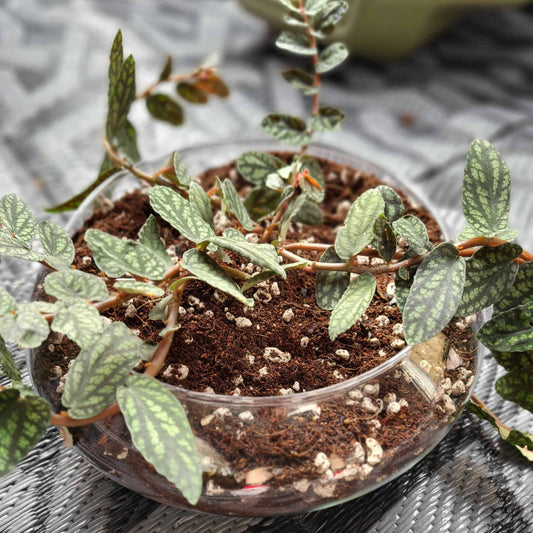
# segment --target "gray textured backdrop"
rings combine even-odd
[[[185,71],[214,50],[220,50],[221,71],[232,87],[231,100],[212,101],[207,108],[187,108],[187,128],[177,129],[151,121],[140,103],[133,107],[132,119],[140,131],[140,145],[145,159],[154,159],[184,146],[238,136],[260,136],[258,123],[268,110],[303,112],[306,103],[283,83],[278,73],[293,60],[272,49],[273,38],[263,24],[242,12],[236,4],[222,0],[171,1],[0,0],[0,193],[17,192],[38,211],[64,198],[92,180],[101,154],[99,142],[105,110],[107,55],[117,26],[123,30],[126,51],[134,54],[138,66],[137,85],[142,88],[157,77],[166,53],[172,54],[180,71]],[[373,161],[418,186],[432,199],[451,226],[459,229],[460,180],[468,143],[475,137],[490,138],[503,153],[511,169],[514,189],[511,224],[523,230],[522,243],[532,249],[533,90],[533,10],[507,10],[473,13],[451,31],[410,58],[384,66],[351,60],[324,82],[324,101],[337,104],[349,115],[341,132],[323,139]],[[490,428],[465,415],[443,442],[414,469],[378,491],[340,507],[310,514],[274,519],[221,518],[182,511],[154,503],[103,478],[71,451],[62,448],[53,429],[15,472],[0,481],[0,533],[38,532],[269,532],[381,532],[532,531],[533,470],[511,450],[501,445]],[[20,295],[28,291],[32,278],[14,262],[4,261],[0,267],[0,283]],[[490,392],[481,394],[503,418],[532,431],[532,418]],[[498,371],[488,358],[476,390],[491,389]]]

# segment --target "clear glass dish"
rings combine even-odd
[[[476,377],[477,345],[473,333],[480,326],[481,314],[456,322],[447,334],[442,333],[424,344],[405,348],[379,366],[361,375],[325,388],[285,396],[257,397],[227,396],[190,391],[174,386],[169,387],[184,406],[195,434],[204,472],[204,485],[200,501],[192,508],[176,488],[151,468],[133,446],[121,415],[75,430],[76,449],[99,470],[119,483],[148,497],[166,504],[212,513],[249,516],[265,516],[314,510],[341,503],[369,492],[399,476],[429,453],[451,428],[469,398]],[[275,142],[235,141],[185,149],[180,152],[192,175],[226,164],[246,150],[287,151]],[[403,190],[412,201],[435,214],[427,202],[403,184],[375,165],[334,148],[318,145],[309,150],[312,155],[372,173],[385,183]],[[74,215],[69,224],[71,233],[78,229],[103,197],[115,200],[140,183],[128,173],[120,173],[92,193]],[[31,351],[29,364],[36,389],[53,402],[58,379],[34,370],[46,362],[46,349]],[[316,435],[328,435],[335,451],[326,455],[317,443]],[[281,453],[278,446],[280,440],[293,443],[291,456]],[[442,222],[436,217],[445,235]]]

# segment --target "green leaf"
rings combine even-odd
[[[299,12],[299,4],[298,0],[279,0],[279,2],[283,4],[286,7],[292,12]]]
[[[529,261],[520,265],[513,285],[507,292],[495,305],[495,310],[499,312],[515,307],[523,303],[526,303],[533,300],[533,261]]]
[[[385,215],[380,215],[376,220],[374,224],[374,233],[376,237],[376,247],[378,252],[382,258],[389,262],[391,261],[396,251],[397,245],[396,235],[395,234],[392,227],[388,221]]]
[[[422,220],[413,215],[407,215],[394,221],[392,225],[398,237],[403,239],[408,243],[410,252],[416,255],[421,255],[434,248],[429,239],[426,227]]]
[[[528,410],[533,412],[533,367],[525,367],[510,372],[497,380],[495,386],[497,392],[506,400],[511,401]]]
[[[491,350],[502,351],[520,352],[531,349],[533,345],[533,302],[529,302],[496,315],[482,327],[477,336],[480,341]]]
[[[75,251],[70,235],[63,228],[51,221],[44,221],[39,224],[38,229],[39,235],[44,249],[48,254],[65,262],[69,265],[74,261]]]
[[[424,258],[417,271],[403,311],[403,318],[405,337],[408,344],[413,345],[428,340],[440,332],[448,323],[454,315],[462,296],[465,279],[465,261],[459,254],[455,246],[450,243],[442,243],[433,250]]]
[[[21,376],[20,371],[16,364],[13,356],[8,349],[2,336],[0,334],[0,368],[9,379],[16,381],[21,381]]]
[[[303,201],[298,210],[293,214],[292,219],[294,222],[298,222],[306,225],[315,226],[320,226],[323,222],[323,215],[318,205],[304,196]]]
[[[279,140],[288,144],[302,146],[309,144],[311,140],[311,136],[307,129],[305,122],[298,118],[282,114],[268,114],[263,120],[261,124],[263,131]]]
[[[223,248],[234,252],[238,254],[259,266],[271,270],[280,275],[285,279],[286,275],[285,271],[279,264],[276,249],[270,244],[251,244],[244,240],[243,241],[232,239],[225,237],[213,236],[206,240]]]
[[[385,211],[384,213],[388,221],[391,223],[403,216],[405,210],[403,202],[399,194],[395,190],[388,186],[384,185],[380,185],[376,188],[380,193],[384,201],[385,207]]]
[[[340,258],[346,261],[359,252],[372,241],[374,237],[374,233],[373,229],[376,218],[384,212],[384,202],[382,196],[378,190],[374,189],[370,189],[357,198],[350,208],[345,220],[345,224],[338,232],[335,242],[335,249]]]
[[[5,389],[0,392],[0,477],[5,475],[17,466],[17,465],[33,448],[37,444],[44,433],[50,421],[51,408],[47,401],[36,396],[28,396],[23,398],[17,389]]]
[[[276,46],[280,48],[296,54],[305,55],[314,55],[317,51],[315,47],[311,46],[309,38],[305,33],[301,32],[287,31],[283,31],[275,42]]]
[[[130,107],[135,98],[136,89],[135,80],[135,62],[131,54],[124,62],[121,67],[118,76],[112,86],[110,81],[109,107],[106,128],[108,140],[111,142],[125,124]]]
[[[502,439],[512,446],[513,446],[525,457],[530,461],[533,461],[533,444],[532,435],[515,430],[510,430],[496,419],[487,411],[470,400],[466,406],[466,410],[470,411],[481,419],[487,421],[497,429]]]
[[[264,185],[265,182],[269,174],[274,173],[286,164],[280,159],[270,154],[254,151],[249,151],[243,153],[236,161],[237,170],[245,180],[257,185]]]
[[[411,276],[407,279],[402,278],[397,272],[394,279],[395,287],[395,297],[397,305],[401,312],[403,313],[406,301],[410,290],[413,283],[414,278],[415,277]]]
[[[164,290],[152,284],[141,282],[134,280],[120,280],[114,283],[114,287],[116,290],[130,294],[140,294],[145,295],[151,297],[158,298],[164,296],[165,292]]]
[[[92,301],[98,301],[103,300],[109,296],[105,282],[100,278],[95,275],[76,270],[70,270],[63,272],[53,272],[47,275],[44,281],[44,288],[46,293],[59,299],[70,299],[77,298]]]
[[[198,104],[205,104],[208,100],[208,96],[206,92],[199,88],[193,83],[183,81],[178,83],[176,89],[178,94],[187,101],[191,103]]]
[[[156,303],[149,313],[149,319],[154,321],[159,320],[166,321],[168,314],[168,308],[167,310],[168,305],[172,299],[174,295],[170,294],[163,298]]]
[[[164,66],[162,71],[161,72],[159,79],[160,82],[165,81],[168,79],[172,72],[172,56],[168,55]]]
[[[34,261],[39,262],[44,260],[45,256],[39,253],[37,253],[31,250],[28,245],[18,239],[13,237],[7,232],[0,230],[0,256],[6,256],[13,257],[29,261]]]
[[[253,306],[255,300],[245,297],[238,286],[215,261],[208,256],[208,254],[197,249],[189,249],[183,255],[183,266],[196,277],[223,292],[227,293],[248,306]]]
[[[315,293],[317,304],[321,309],[332,310],[336,305],[346,290],[350,283],[350,272],[338,271],[331,272],[325,271],[319,271],[316,278]],[[341,258],[337,255],[333,246],[325,250],[320,259],[320,263],[342,263]]]
[[[363,314],[370,304],[373,298],[376,287],[376,281],[374,277],[371,273],[367,272],[358,276],[355,280],[351,282],[334,308],[331,314],[328,331],[331,341],[335,340],[338,336],[352,327]]]
[[[113,42],[110,54],[110,60],[108,72],[108,77],[109,81],[108,88],[108,105],[111,107],[115,87],[119,79],[121,69],[124,61],[123,54],[122,34],[119,28]]]
[[[512,261],[521,254],[522,248],[515,244],[505,243],[497,247],[484,247],[476,251],[470,260],[466,261],[466,276],[465,285],[461,302],[456,311],[457,316],[467,316],[488,307],[508,293],[516,277],[520,265]]]
[[[93,337],[93,343],[90,347],[82,349],[67,374],[62,402],[69,409],[68,414],[73,418],[79,419],[92,417],[108,407],[114,400],[117,387],[123,383],[129,372],[137,363],[144,344],[136,335],[123,324],[119,322],[113,322],[107,326],[97,338]]]
[[[304,8],[307,14],[312,15],[313,15],[318,11],[322,9],[328,2],[328,0],[304,0]]]
[[[163,242],[159,234],[159,229],[155,218],[151,213],[139,232],[139,244],[145,246],[151,250],[163,264],[169,267],[173,265],[173,263],[167,253]]]
[[[191,205],[198,213],[204,221],[208,223],[214,232],[214,219],[211,204],[211,200],[201,185],[195,182],[191,182],[189,190],[189,201]]]
[[[499,364],[508,371],[518,370],[529,367],[533,367],[533,349],[525,350],[526,351],[517,352],[499,351],[495,350],[491,353]]]
[[[14,342],[25,348],[36,348],[49,336],[49,327],[45,318],[39,313],[35,307],[28,303],[24,303],[17,306],[15,314],[8,314],[0,319],[0,335],[9,342]]]
[[[253,229],[254,225],[249,215],[238,194],[236,189],[231,180],[225,179],[222,183],[222,191],[225,198],[228,203],[230,208],[243,228],[250,232]]]
[[[116,147],[125,157],[129,162],[134,163],[138,162],[140,159],[140,155],[137,144],[137,137],[135,128],[127,118],[122,126],[116,134]]]
[[[146,98],[146,106],[149,112],[154,118],[176,125],[181,125],[183,122],[183,111],[180,104],[165,94],[152,94]]]
[[[7,290],[0,286],[0,315],[5,315],[9,313],[17,308],[17,303],[16,301]]]
[[[336,25],[342,18],[348,9],[348,3],[341,0],[332,0],[325,5],[315,16],[314,24],[314,28],[326,34],[331,33]]]
[[[148,376],[134,374],[127,380],[126,385],[119,388],[116,396],[134,445],[154,468],[176,486],[191,505],[195,505],[200,498],[202,487],[202,470],[200,457],[195,445],[194,437],[185,412],[178,400],[163,384]]]
[[[305,95],[310,95],[314,94],[318,91],[318,87],[315,86],[315,80],[314,76],[309,73],[299,69],[291,69],[282,72],[282,77],[292,86],[298,89],[303,91]]]
[[[173,165],[177,183],[180,186],[187,188],[191,185],[192,179],[188,173],[187,168],[185,164],[180,157],[178,152],[176,150],[173,154]]]
[[[318,111],[318,114],[311,116],[310,123],[311,127],[316,131],[325,132],[333,131],[339,128],[345,117],[344,113],[335,107],[329,106],[321,106]]]
[[[275,212],[282,200],[282,193],[278,192],[266,187],[254,187],[248,194],[244,200],[244,204],[253,219],[257,221]]]
[[[91,347],[95,339],[103,330],[103,320],[96,308],[83,300],[73,299],[71,300],[61,300],[57,302],[53,321],[50,327],[52,331],[64,334],[82,348],[87,348]]]
[[[349,53],[344,44],[340,43],[332,43],[321,52],[319,56],[319,62],[315,70],[320,74],[325,73],[333,69],[343,62],[348,57]]]
[[[510,204],[510,175],[509,170],[500,153],[487,141],[478,139],[472,142],[468,151],[462,190],[462,201],[463,211],[469,225],[476,229],[480,235],[488,237],[499,236],[501,232],[507,229]]]
[[[167,264],[157,257],[149,247],[130,240],[125,240],[118,238],[99,230],[90,229],[85,232],[85,239],[92,252],[94,260],[99,269],[105,272],[109,277],[116,278],[123,276],[126,272],[143,277],[155,280],[162,279],[167,273]]]
[[[151,205],[156,212],[182,234],[186,238],[196,243],[203,242],[215,234],[210,225],[204,220],[198,211],[186,200],[176,192],[165,186],[155,186],[151,188],[149,195]]]
[[[9,194],[0,198],[0,227],[4,230],[24,243],[31,243],[35,236],[37,228],[37,223],[30,210],[27,204],[14,194]]]
[[[304,177],[300,178],[298,183],[304,194],[311,200],[316,203],[320,203],[325,199],[326,184],[321,165],[317,160],[304,154],[298,157],[299,169],[300,173],[307,171],[312,180],[314,180],[318,185],[311,183]]]

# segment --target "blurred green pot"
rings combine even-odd
[[[350,5],[349,10],[332,35],[332,39],[343,42],[350,49],[351,53],[357,56],[380,61],[397,59],[408,54],[425,43],[437,34],[450,26],[466,12],[476,7],[505,6],[525,5],[530,0],[347,0]],[[273,26],[279,28],[283,26],[284,7],[276,0],[238,0],[246,9],[263,18]]]

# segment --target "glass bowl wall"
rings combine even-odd
[[[477,347],[473,335],[481,319],[479,315],[461,321],[447,334],[442,333],[424,344],[406,348],[374,369],[361,375],[322,389],[285,396],[250,398],[194,392],[177,387],[169,387],[185,408],[202,458],[204,484],[201,497],[194,509],[206,512],[234,515],[259,516],[308,511],[340,503],[371,491],[393,479],[422,459],[445,435],[459,415],[470,395],[476,373]],[[95,467],[121,484],[157,501],[185,508],[192,508],[178,490],[150,467],[132,445],[121,414],[113,418],[75,430],[76,449]],[[287,151],[274,142],[236,142],[206,145],[180,152],[192,175],[226,164],[246,150]],[[433,213],[426,202],[380,168],[359,158],[329,147],[317,146],[309,151],[313,155],[375,174],[385,183],[403,190],[413,201]],[[71,233],[80,227],[103,196],[114,200],[140,183],[127,173],[121,173],[94,191],[73,216],[69,226]],[[34,350],[30,354],[34,383],[39,393],[54,402],[52,391],[59,381],[34,370],[46,365],[46,350]],[[334,443],[335,453],[324,454],[316,435],[329,435]],[[290,454],[281,453],[279,441],[294,443]],[[359,422],[365,429],[365,435],[358,433]]]

